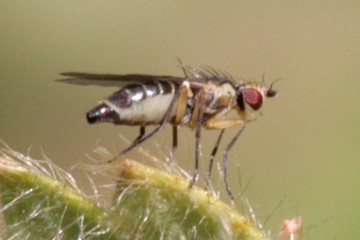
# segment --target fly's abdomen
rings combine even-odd
[[[87,114],[87,119],[89,123],[111,122],[115,124],[136,125],[143,125],[156,124],[160,123],[166,113],[175,94],[176,90],[180,85],[172,82],[155,82],[151,82],[140,84],[134,84],[128,85],[116,92],[108,98],[100,101],[99,105],[91,110]],[[175,108],[171,112],[171,118],[175,115]]]

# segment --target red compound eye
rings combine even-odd
[[[244,91],[244,98],[246,103],[251,106],[252,109],[257,110],[262,106],[263,98],[262,94],[257,90],[255,89],[249,88]]]

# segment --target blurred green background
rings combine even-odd
[[[244,184],[251,181],[245,193],[260,220],[269,219],[264,229],[276,233],[283,219],[301,215],[304,219],[304,239],[360,239],[360,149],[360,109],[360,2],[352,1],[143,1],[0,1],[0,138],[15,150],[26,153],[31,145],[30,156],[41,157],[42,152],[66,169],[79,161],[86,162],[85,154],[90,153],[98,143],[117,152],[126,146],[119,135],[132,139],[138,134],[138,128],[118,127],[108,124],[89,126],[86,122],[84,113],[95,105],[96,101],[112,93],[116,88],[80,87],[57,83],[58,73],[66,71],[82,71],[104,73],[137,73],[182,75],[175,57],[180,57],[184,63],[195,66],[206,64],[246,79],[260,79],[264,71],[267,83],[279,78],[283,79],[275,84],[280,96],[265,103],[262,117],[249,125],[231,153],[229,175],[233,192],[240,193],[240,176]],[[180,149],[176,159],[185,169],[192,170],[194,132],[183,127],[180,132]],[[151,149],[155,142],[165,146],[163,152],[170,151],[170,127],[144,145]],[[203,133],[204,170],[208,155],[217,135],[216,130]],[[230,140],[233,129],[227,132],[225,142]]]

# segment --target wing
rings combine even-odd
[[[178,82],[182,83],[185,78],[181,77],[167,76],[158,76],[152,75],[132,74],[125,75],[107,74],[96,74],[76,72],[67,72],[59,74],[67,78],[55,80],[55,81],[66,83],[78,85],[83,85],[87,86],[87,85],[110,86],[108,87],[115,86],[123,86],[125,82],[136,82],[161,81],[167,81]]]

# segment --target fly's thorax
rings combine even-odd
[[[206,101],[206,108],[205,113],[210,114],[217,112],[221,109],[230,108],[228,109],[233,108],[236,101],[234,101],[234,100],[236,96],[236,90],[232,84],[226,82],[218,86],[212,84],[204,88]]]

